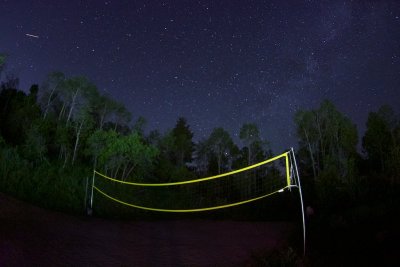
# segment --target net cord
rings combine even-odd
[[[144,210],[152,211],[165,212],[176,213],[180,213],[197,212],[214,210],[226,208],[240,205],[244,204],[265,198],[274,194],[282,192],[284,189],[294,187],[289,185],[275,191],[262,196],[234,203],[223,205],[203,208],[193,209],[163,209],[146,207],[132,204],[123,201],[113,197],[109,195],[95,186],[94,185],[94,189],[106,197],[116,202],[132,207]]]
[[[290,186],[290,180],[288,168],[289,168],[288,163],[288,158],[289,152],[286,152],[282,154],[272,158],[241,169],[236,170],[229,172],[213,176],[197,179],[178,182],[162,183],[144,183],[130,182],[124,181],[107,176],[94,170],[94,173],[97,174],[102,177],[112,181],[120,183],[129,185],[142,186],[155,186],[153,187],[160,186],[171,186],[201,182],[215,179],[235,174],[249,170],[268,163],[284,157],[286,158],[286,171],[287,185]]]

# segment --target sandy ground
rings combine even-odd
[[[147,222],[135,222],[108,220],[90,217],[77,217],[42,209],[0,194],[0,266],[177,266],[244,266],[248,264],[252,254],[273,249],[284,244],[292,228],[289,223],[270,222],[248,222],[191,220]]]

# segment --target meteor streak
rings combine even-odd
[[[39,38],[39,36],[31,34],[26,33],[25,35],[29,37],[38,38]]]

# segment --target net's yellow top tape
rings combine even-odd
[[[286,161],[286,171],[287,185],[290,186],[289,168],[288,157],[288,151],[282,154],[272,158],[241,169],[236,170],[229,172],[213,176],[202,178],[197,179],[178,182],[162,183],[142,183],[130,182],[124,181],[109,177],[105,175],[94,170],[94,174],[98,175],[109,180],[120,183],[129,185],[142,186],[171,186],[201,182],[235,174],[246,171],[279,159],[285,157]]]

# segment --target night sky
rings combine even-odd
[[[100,91],[125,104],[132,113],[134,121],[140,114],[148,120],[146,130],[172,128],[179,116],[185,116],[197,140],[207,137],[213,128],[221,126],[228,130],[237,141],[240,127],[245,121],[259,124],[263,137],[269,139],[275,152],[296,144],[293,114],[300,108],[316,108],[324,98],[328,98],[357,124],[361,135],[364,131],[368,112],[377,110],[382,104],[390,104],[399,112],[400,94],[400,1],[172,1],[42,1],[0,0],[0,51],[9,55],[6,71],[20,77],[20,88],[27,91],[32,83],[42,84],[48,72],[59,70],[70,76],[84,75],[97,85]]]

